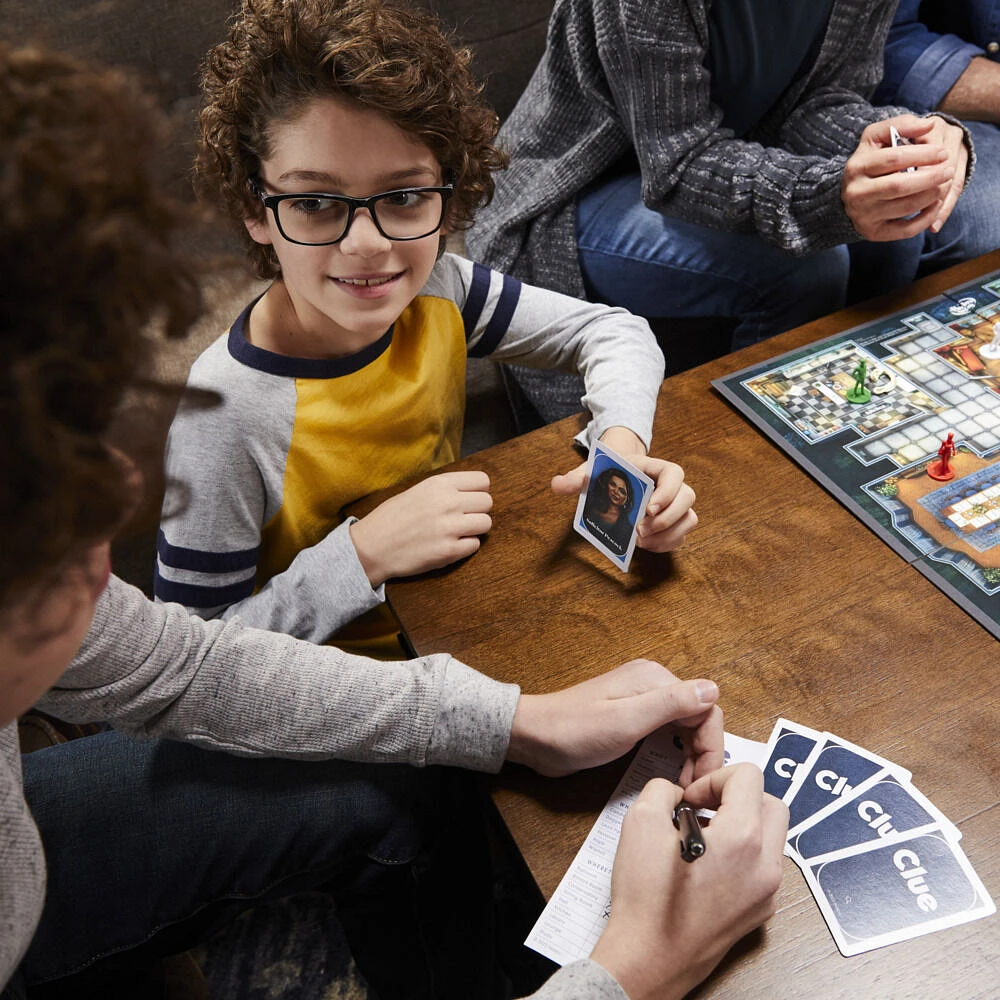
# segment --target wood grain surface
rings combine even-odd
[[[446,650],[485,673],[535,692],[560,689],[637,656],[656,659],[682,678],[708,676],[719,683],[728,732],[764,741],[779,716],[842,736],[913,771],[913,783],[962,829],[964,850],[995,899],[1000,890],[1000,647],[994,638],[881,541],[714,392],[710,380],[906,306],[1000,266],[999,252],[920,282],[903,293],[841,312],[667,380],[661,392],[652,452],[680,463],[696,493],[700,525],[678,553],[666,558],[637,553],[631,573],[623,575],[570,528],[576,501],[551,494],[550,477],[577,464],[571,437],[581,422],[574,417],[471,456],[454,467],[483,469],[491,476],[495,526],[476,555],[453,568],[388,585],[389,600],[419,654]],[[701,997],[936,998],[1000,998],[1000,917],[992,917],[847,960],[840,956],[801,874],[788,862],[778,913],[765,929],[742,942],[695,995]],[[626,765],[624,761],[567,778],[547,779],[510,765],[495,780],[495,800],[541,889],[551,895]]]

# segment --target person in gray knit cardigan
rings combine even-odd
[[[613,883],[613,916],[591,957],[560,969],[535,995],[540,998],[680,998],[718,963],[732,943],[770,916],[781,876],[787,809],[764,792],[761,772],[748,764],[722,769],[723,733],[717,686],[707,679],[680,681],[659,664],[638,659],[561,692],[528,696],[440,653],[403,662],[378,662],[239,624],[190,617],[179,604],[155,604],[111,574],[108,543],[137,499],[140,476],[107,436],[126,393],[152,391],[139,377],[150,322],[182,333],[198,300],[195,264],[179,241],[182,214],[152,175],[164,139],[147,104],[127,77],[36,48],[0,46],[0,239],[6,283],[0,326],[5,362],[0,377],[0,893],[0,994],[7,1000],[56,983],[75,996],[154,996],[119,979],[134,964],[187,948],[198,929],[260,899],[310,886],[361,893],[377,869],[408,872],[444,827],[464,826],[441,798],[450,775],[498,770],[506,759],[554,776],[611,761],[669,720],[680,724],[688,754],[679,787],[659,779],[645,788],[625,822]],[[487,997],[486,983],[464,975],[480,924],[459,907],[462,887],[481,880],[479,871],[461,867],[450,874],[457,896],[435,901],[436,920],[402,922],[385,906],[350,941],[360,968],[382,997]],[[33,705],[67,722],[109,720],[115,729],[26,754],[18,753],[17,718]],[[671,816],[682,795],[695,806],[717,808],[704,859],[686,866],[671,834]],[[403,968],[403,981],[383,981],[408,933],[423,944],[437,935],[439,955]]]
[[[857,241],[904,241],[947,220],[971,169],[971,147],[962,128],[944,116],[917,117],[898,109],[873,107],[868,100],[881,76],[884,41],[895,10],[895,0],[743,0],[710,3],[706,0],[556,0],[542,60],[500,134],[512,157],[510,169],[498,178],[496,195],[467,236],[467,250],[475,259],[544,287],[625,307],[645,317],[727,316],[738,319],[731,346],[735,349],[842,307],[848,280],[847,244]],[[894,125],[906,145],[895,147],[889,125]]]

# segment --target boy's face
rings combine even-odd
[[[367,210],[358,209],[347,235],[337,245],[303,246],[288,242],[281,234],[270,209],[261,221],[247,220],[247,228],[255,242],[272,245],[282,268],[282,286],[293,308],[297,337],[294,347],[283,351],[301,356],[332,357],[354,353],[381,337],[423,287],[437,259],[440,231],[414,241],[390,241],[379,232]],[[266,194],[323,193],[365,197],[400,188],[442,185],[442,169],[429,149],[382,116],[351,101],[333,98],[316,98],[296,120],[276,123],[271,130],[271,156],[262,162],[260,180]]]

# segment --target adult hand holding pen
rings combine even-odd
[[[612,877],[611,918],[590,957],[613,975],[632,1000],[673,1000],[684,996],[708,975],[735,942],[772,916],[781,879],[788,812],[783,803],[763,792],[763,775],[754,765],[738,764],[700,777],[685,789],[659,778],[649,782],[634,802],[624,820]],[[691,864],[682,860],[672,814],[682,798],[696,807],[718,809],[704,833],[706,848],[704,855]]]

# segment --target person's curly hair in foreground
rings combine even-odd
[[[118,72],[94,68],[63,54],[0,43],[0,259],[4,280],[0,301],[0,342],[5,360],[0,373],[0,551],[0,610],[23,604],[33,588],[55,581],[94,540],[110,537],[136,499],[128,464],[106,443],[106,433],[126,390],[141,373],[152,323],[172,335],[185,331],[201,305],[192,267],[175,244],[185,213],[166,193],[150,170],[165,137],[165,125],[141,91]]]

